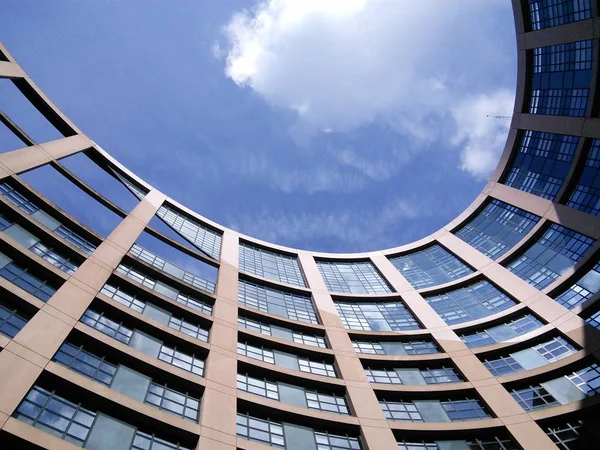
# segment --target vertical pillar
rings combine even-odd
[[[217,283],[216,298],[213,313],[213,323],[210,334],[210,351],[206,364],[206,387],[203,395],[200,415],[202,427],[198,450],[236,450],[237,376],[237,351],[238,283],[238,236],[234,232],[226,231],[222,237],[221,262]]]

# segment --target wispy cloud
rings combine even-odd
[[[328,1],[264,0],[251,10],[244,10],[234,15],[224,29],[226,41],[219,49],[220,58],[227,48],[225,74],[238,85],[251,88],[275,108],[293,111],[298,119],[292,131],[313,134],[326,130],[344,133],[375,122],[385,123],[396,132],[411,138],[404,148],[374,163],[369,154],[360,149],[344,148],[338,152],[339,163],[357,169],[372,179],[385,179],[399,171],[418,149],[454,144],[461,154],[462,168],[477,177],[490,172],[500,149],[504,127],[482,127],[486,114],[495,113],[508,114],[512,109],[508,95],[484,80],[505,68],[506,62],[504,55],[499,54],[492,30],[496,10],[511,7],[498,0],[483,2],[474,0],[382,1],[354,0]],[[488,130],[495,138],[484,139],[481,133]],[[469,126],[478,126],[479,130],[471,133],[465,130]],[[465,19],[476,17],[466,28]]]

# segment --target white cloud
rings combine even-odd
[[[499,11],[511,7],[503,0],[423,0],[262,0],[253,10],[245,10],[234,15],[223,30],[228,44],[218,48],[220,56],[227,47],[225,72],[238,86],[251,88],[274,107],[294,111],[298,118],[297,128],[307,133],[332,130],[342,133],[376,121],[382,121],[411,139],[409,155],[417,148],[449,141],[465,146],[462,152],[462,168],[477,176],[489,171],[498,153],[498,141],[467,133],[463,127],[469,124],[481,125],[475,118],[469,123],[467,111],[474,99],[463,100],[468,95],[486,95],[489,101],[475,104],[479,109],[473,113],[486,115],[496,112],[504,116],[512,110],[512,104],[506,109],[505,96],[497,97],[488,80],[493,76],[504,71],[514,52],[507,56],[500,51],[495,27]],[[350,166],[365,169],[363,162],[370,154],[348,155],[346,159]],[[501,106],[489,103],[498,99],[503,101]],[[374,172],[368,175],[376,178],[381,175]],[[500,129],[491,128],[496,136]]]
[[[452,109],[452,115],[457,125],[457,131],[453,139],[454,144],[461,147],[461,168],[478,178],[484,178],[494,169],[504,145],[510,125],[510,120],[495,118],[486,116],[503,116],[512,110],[514,102],[514,93],[506,90],[499,90],[489,95],[481,95],[466,99],[459,107]]]

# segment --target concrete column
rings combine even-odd
[[[223,234],[221,253],[221,264],[218,277],[215,303],[213,312],[214,320],[210,334],[210,341],[211,349],[206,364],[206,386],[202,400],[200,419],[202,424],[200,441],[198,446],[198,450],[235,450],[236,446],[237,384],[237,362],[238,270],[239,238],[234,232],[227,232]]]

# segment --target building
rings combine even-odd
[[[146,449],[255,450],[268,448],[336,450],[556,449],[595,448],[600,407],[600,301],[600,129],[598,85],[599,16],[597,0],[513,0],[518,48],[518,86],[510,133],[498,168],[476,201],[445,228],[411,245],[365,254],[324,254],[281,247],[245,236],[213,223],[150,186],[113,159],[59,111],[0,44],[0,82],[12,82],[62,138],[38,143],[2,112],[0,120],[23,144],[0,155],[0,447],[10,449]],[[93,204],[117,219],[106,234],[97,231],[104,222],[85,224],[76,219],[77,209],[63,210],[29,185],[26,171],[47,170],[68,185],[79,209]],[[67,168],[71,157],[82,157],[128,195],[130,210],[102,195],[102,186]]]

